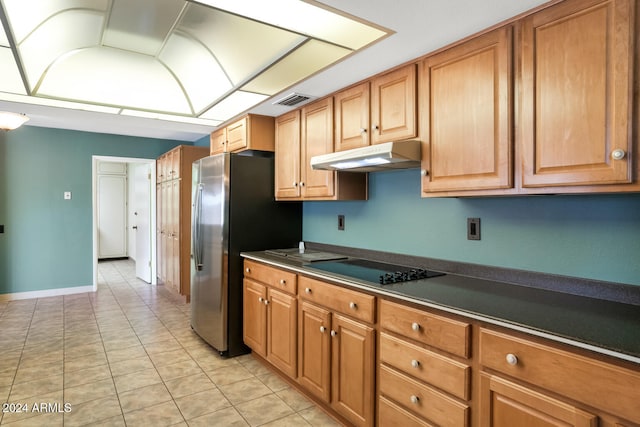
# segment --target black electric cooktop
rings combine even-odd
[[[429,278],[444,275],[444,273],[416,268],[360,259],[347,259],[349,260],[318,262],[306,267],[316,269],[377,284],[384,285]]]

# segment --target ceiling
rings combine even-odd
[[[294,92],[315,97],[320,97],[397,65],[428,53],[542,4],[548,0],[450,0],[446,2],[431,0],[349,0],[324,0],[320,2],[307,2],[338,10],[341,16],[351,15],[371,24],[374,30],[389,30],[388,37],[382,32],[360,43],[353,36],[347,41],[328,40],[331,50],[346,50],[337,54],[330,53],[327,62],[339,61],[330,66],[320,62],[315,66],[323,71],[304,71],[309,77],[290,87],[271,85],[270,90],[262,89],[265,85],[253,84],[251,93],[261,92],[256,105],[247,110],[252,113],[277,116],[297,107],[286,107],[272,103]],[[191,95],[186,103],[168,102],[163,106],[161,98],[153,101],[152,97],[130,101],[135,115],[126,115],[79,109],[72,102],[93,91],[93,87],[74,89],[74,84],[60,94],[42,84],[37,88],[47,93],[46,97],[37,99],[40,105],[30,103],[33,99],[0,90],[0,109],[26,114],[31,118],[27,125],[187,141],[195,141],[209,134],[221,121],[229,118],[208,113],[216,108],[205,93],[215,90],[197,80],[215,73],[193,72],[207,68],[207,58],[202,54],[202,66],[184,67],[180,76],[181,52],[189,53],[185,46],[177,46],[173,51],[171,60],[176,65],[174,75],[182,79],[181,86],[182,92],[188,94],[191,86]],[[127,39],[127,44],[136,39],[131,26],[126,27],[126,15],[118,29],[109,33],[113,44],[118,44],[118,37]],[[234,88],[224,88],[220,94],[228,96],[232,89],[251,87],[251,77],[232,79],[234,71],[225,71]],[[294,79],[300,79],[302,63],[312,62],[306,59],[302,62],[290,61],[294,66],[288,66],[284,60],[276,75],[294,73]],[[298,39],[305,29],[279,35],[285,49],[301,43]],[[69,101],[69,108],[47,105],[47,98],[57,96]],[[248,26],[246,30],[241,29],[229,40],[243,44],[243,33],[257,33],[255,28]],[[114,93],[106,93],[113,98],[104,103],[107,107],[122,106],[126,103]],[[129,79],[110,71],[102,77],[119,80],[126,90]],[[94,63],[106,68],[111,57],[89,57],[89,63]],[[76,4],[93,3],[118,3],[113,0],[73,0]],[[234,50],[242,51],[242,47],[226,42],[231,61]],[[245,63],[257,57],[261,51],[242,56],[240,63]],[[161,79],[157,84],[168,93],[175,89]],[[313,20],[299,19],[297,25],[313,27]],[[185,5],[184,0],[161,0],[165,4]],[[329,36],[322,35],[317,37],[307,37],[314,42],[326,41]],[[159,0],[135,0],[142,6]],[[268,2],[275,9],[285,0]],[[210,34],[207,28],[199,28],[205,39]],[[101,68],[96,66],[87,75],[99,74]],[[198,14],[192,11],[192,23],[198,20]],[[321,53],[313,52],[309,58],[319,58]],[[138,117],[146,111],[151,111],[150,117]],[[142,69],[141,77],[150,75],[147,69]],[[22,2],[34,3],[42,0],[18,0]],[[175,116],[185,118],[187,122],[176,121]],[[266,31],[280,30],[272,25]],[[380,40],[366,47],[377,36]],[[69,74],[61,67],[60,75]],[[8,0],[1,0],[6,9]],[[78,44],[77,39],[66,42]],[[145,17],[144,9],[138,15]],[[234,23],[234,28],[243,28]],[[229,3],[243,3],[238,0]]]

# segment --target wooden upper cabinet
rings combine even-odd
[[[275,125],[275,195],[276,199],[282,199],[299,198],[301,194],[299,185],[300,175],[300,110],[295,110],[277,118]]]
[[[371,81],[371,143],[374,144],[417,137],[416,80],[416,64],[409,65],[374,78]]]
[[[301,194],[305,197],[332,197],[335,189],[334,185],[335,171],[313,170],[310,165],[310,157],[333,152],[334,148],[333,117],[333,97],[328,97],[304,106],[301,112],[301,178],[300,182]]]
[[[237,121],[230,124],[213,132],[210,137],[210,154],[213,155],[225,152],[234,152],[241,151],[246,149],[268,151],[274,151],[274,143],[275,121],[273,117],[250,114]]]
[[[370,82],[366,82],[334,94],[335,140],[335,151],[341,151],[370,145],[369,131],[370,121]]]
[[[227,137],[227,133],[226,128],[221,128],[211,133],[210,138],[210,155],[214,155],[219,154],[225,152],[226,143]]]
[[[585,186],[630,183],[632,179],[632,159],[638,155],[632,153],[631,140],[632,88],[634,39],[634,2],[630,0],[568,0],[523,19],[521,31],[521,99],[519,115],[523,153],[523,187]],[[616,154],[622,155],[622,159],[616,159]]]
[[[491,32],[427,58],[423,61],[420,74],[422,134],[424,141],[422,151],[422,193],[511,188],[513,184],[512,93],[512,28],[508,26]]]

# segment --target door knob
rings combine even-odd
[[[626,153],[624,150],[620,149],[616,149],[612,151],[611,155],[612,159],[616,160],[620,160],[624,158],[626,154]]]

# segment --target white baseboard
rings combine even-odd
[[[65,295],[90,292],[95,292],[94,286],[79,286],[75,287],[53,289],[24,292],[5,294],[0,294],[0,302],[4,302],[8,301],[17,300],[37,298],[42,298]]]

